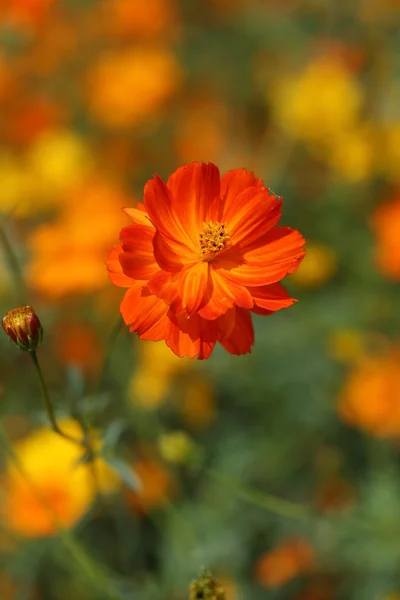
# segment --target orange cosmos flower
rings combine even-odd
[[[256,579],[261,586],[272,589],[281,587],[295,578],[312,571],[316,561],[315,552],[306,539],[298,538],[290,538],[269,552],[262,555],[258,560],[255,567],[255,575]]]
[[[392,199],[378,206],[375,210],[372,217],[372,226],[375,237],[375,261],[379,270],[383,275],[392,280],[400,280],[400,245],[398,231],[400,220],[400,194],[398,191]]]
[[[177,356],[204,359],[210,356],[217,341],[230,353],[239,355],[249,353],[254,342],[254,334],[250,311],[264,316],[291,305],[295,302],[279,282],[285,275],[296,270],[305,252],[302,247],[305,241],[299,233],[287,227],[275,227],[281,217],[281,199],[264,186],[262,181],[244,169],[231,170],[221,178],[216,165],[194,162],[177,170],[166,183],[157,175],[146,183],[143,204],[123,210],[134,222],[120,233],[121,244],[113,248],[108,261],[110,279],[117,285],[128,288],[121,305],[121,312],[126,324],[144,340],[164,341]]]

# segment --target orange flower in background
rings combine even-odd
[[[122,202],[126,202],[127,198],[121,190],[104,181],[91,181],[77,187],[68,194],[57,221],[39,226],[29,239],[32,258],[28,268],[28,280],[33,289],[52,299],[59,299],[71,294],[82,293],[90,293],[101,289],[107,281],[104,271],[104,258],[114,236],[115,228],[120,226],[121,218],[118,209]]]
[[[70,322],[65,320],[57,323],[52,333],[53,335],[52,343],[55,353],[65,366],[73,366],[81,369],[84,373],[93,374],[100,368],[104,357],[104,350],[102,342],[93,326],[89,324],[80,322]]]
[[[364,430],[371,435],[378,437],[395,437],[400,435],[400,352],[394,348],[390,353],[380,356],[367,356],[361,359],[358,364],[350,373],[339,401],[338,408],[340,416],[348,423]]]
[[[157,175],[146,183],[144,193],[144,204],[124,211],[134,222],[120,232],[121,245],[114,247],[109,257],[108,268],[111,280],[117,285],[128,288],[121,305],[121,312],[126,324],[144,340],[164,341],[176,355],[204,359],[210,356],[217,341],[230,353],[239,355],[250,352],[255,339],[250,311],[266,316],[296,302],[279,282],[287,274],[295,271],[304,255],[304,239],[298,232],[287,227],[275,227],[280,220],[282,200],[265,187],[260,179],[244,169],[229,170],[221,179],[218,168],[213,164],[195,163],[179,168],[166,183]]]
[[[16,592],[15,585],[10,581],[9,576],[5,571],[0,571],[0,598],[3,600],[14,600],[17,596]]]
[[[229,114],[227,106],[210,95],[199,93],[195,96],[189,97],[180,111],[179,118],[176,129],[175,146],[177,154],[182,162],[188,162],[201,158],[214,160],[222,153],[226,146],[228,138]]]
[[[375,211],[372,218],[372,226],[376,241],[375,252],[375,260],[378,267],[382,274],[391,279],[396,280],[400,280],[400,240],[399,236],[400,218],[400,192],[394,199],[379,206]]]
[[[313,549],[307,541],[300,538],[293,538],[285,542],[271,551],[261,556],[256,564],[255,573],[256,579],[260,585],[266,588],[279,588],[295,578],[312,570],[315,563],[315,554]]]
[[[57,0],[0,0],[0,17],[2,23],[9,27],[30,31],[44,25],[48,20],[51,15],[51,11]]]
[[[173,493],[175,485],[172,475],[169,472],[162,464],[155,460],[150,458],[144,458],[136,461],[133,465],[134,474],[139,478],[139,486],[137,492],[130,490],[126,492],[126,497],[136,512],[143,514],[163,506]]]
[[[88,102],[95,118],[108,127],[116,128],[135,125],[157,112],[177,89],[181,78],[181,71],[177,59],[170,50],[152,47],[140,47],[117,52],[111,52],[101,57],[98,63],[91,68],[88,79]]]
[[[170,35],[179,22],[174,0],[168,0],[131,0],[104,0],[102,8],[104,12],[104,16],[107,21],[112,32],[121,37],[130,37],[139,38],[158,36],[163,33]]]
[[[315,500],[316,508],[321,511],[341,511],[353,505],[356,499],[355,496],[355,490],[351,482],[338,475],[335,475],[326,479],[317,490]]]

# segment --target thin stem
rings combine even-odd
[[[13,274],[15,287],[21,298],[25,295],[25,285],[20,265],[18,259],[12,246],[5,232],[2,224],[0,224],[0,244],[2,245],[6,259]]]
[[[101,484],[98,470],[95,459],[96,457],[96,453],[93,447],[91,431],[89,426],[85,419],[79,411],[75,408],[73,415],[80,425],[83,435],[82,445],[84,446],[88,454],[89,461],[88,463],[91,473],[94,487],[96,494],[96,499],[99,505],[104,508],[105,504],[101,489]]]
[[[92,441],[89,428],[82,416],[76,414],[74,415],[81,428],[83,437],[79,439],[63,431],[60,427],[57,421],[53,406],[50,399],[47,387],[39,362],[36,351],[29,352],[41,385],[42,396],[48,417],[54,432],[66,439],[81,447],[88,453],[89,463],[93,479],[94,487],[96,491],[96,497],[100,504],[103,504],[100,482],[95,461],[95,451],[92,445]]]
[[[323,515],[316,512],[310,507],[283,499],[264,492],[261,492],[241,485],[231,478],[213,469],[207,471],[210,477],[233,492],[236,496],[249,503],[264,509],[280,517],[301,520],[310,520],[316,522],[320,520],[330,523],[336,528],[347,532],[349,528],[353,528],[358,531],[368,535],[373,535],[382,539],[396,539],[399,534],[392,528],[388,530],[385,524],[375,519],[367,521],[361,516],[355,514],[344,516]]]
[[[208,469],[208,473],[214,480],[230,489],[239,497],[252,504],[265,509],[272,513],[285,518],[300,519],[310,519],[313,515],[311,509],[307,506],[276,497],[270,494],[250,489],[239,484],[231,478],[212,469]]]
[[[94,386],[93,393],[96,393],[100,391],[103,381],[105,375],[109,364],[110,358],[116,342],[119,335],[123,329],[124,323],[120,314],[110,333],[107,339],[106,345],[107,351],[104,361],[99,374],[98,379]]]
[[[29,352],[33,363],[39,380],[42,393],[42,396],[46,411],[53,430],[55,432],[64,438],[76,444],[85,448],[86,446],[84,440],[80,440],[62,431],[57,422],[53,406],[51,402],[46,384],[41,370],[36,351]]]

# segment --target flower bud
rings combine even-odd
[[[226,600],[225,592],[219,583],[207,570],[198,579],[194,580],[190,586],[189,596],[189,600],[195,600],[199,599],[208,600]]]
[[[31,306],[26,306],[10,310],[2,320],[2,325],[5,332],[12,341],[21,349],[25,351],[34,351],[42,341],[43,333],[43,328],[39,319],[34,310]]]

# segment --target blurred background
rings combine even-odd
[[[400,286],[400,0],[59,0],[0,0],[0,307],[3,313],[22,304],[34,305],[46,332],[38,355],[63,429],[75,433],[82,418],[96,431],[96,447],[103,456],[90,463],[77,448],[50,431],[30,358],[3,338],[0,342],[0,600],[186,600],[190,582],[203,566],[211,569],[224,586],[227,600],[400,600]],[[140,201],[144,183],[156,172],[164,177],[191,160],[215,161],[223,172],[240,166],[251,170],[285,200],[283,222],[307,236],[307,255],[299,270],[284,282],[300,303],[268,318],[255,317],[256,342],[252,355],[236,358],[219,349],[204,363],[176,358],[162,343],[141,342],[119,327],[119,305],[123,292],[108,281],[104,262],[126,220],[120,209]]]

